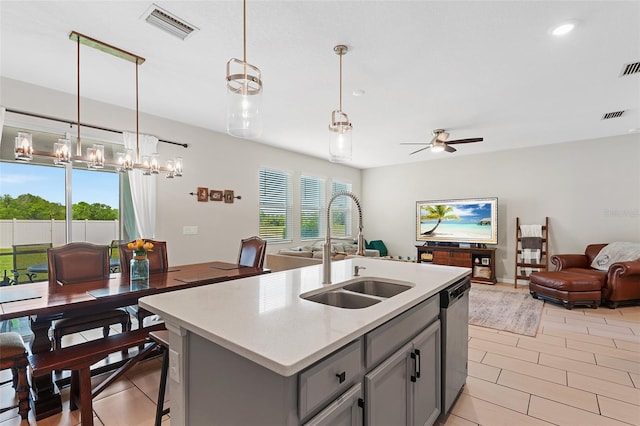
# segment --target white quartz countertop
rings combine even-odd
[[[470,273],[470,269],[466,268],[362,258],[354,258],[332,263],[332,286],[352,280],[355,265],[367,267],[359,272],[361,277],[382,278],[411,283],[414,287],[395,296],[368,307],[359,309],[338,308],[302,299],[298,295],[330,286],[322,284],[322,264],[145,297],[139,300],[140,306],[161,316],[169,324],[199,335],[215,343],[283,376],[291,376],[350,342],[435,294]]]

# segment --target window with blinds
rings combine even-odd
[[[331,224],[332,236],[352,236],[352,228],[351,223],[353,202],[348,196],[342,196],[335,199],[331,207]],[[332,194],[333,194],[339,191],[351,191],[352,185],[350,184],[337,181],[332,181]]]
[[[291,190],[291,175],[287,172],[261,168],[259,172],[259,233],[260,237],[268,241],[274,242],[291,240],[292,191]]]
[[[325,212],[325,180],[320,178],[307,176],[300,176],[300,225],[301,239],[313,239],[322,238],[325,234],[325,227],[324,222]]]

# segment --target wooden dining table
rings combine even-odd
[[[148,282],[131,284],[128,275],[113,273],[108,278],[64,285],[50,285],[47,281],[0,287],[0,321],[29,316],[31,329],[34,335],[30,349],[33,354],[53,350],[48,334],[53,321],[64,317],[128,306],[137,304],[138,299],[145,296],[248,277],[270,272],[261,268],[244,267],[231,263],[215,261],[203,263],[175,266],[164,272],[150,274]],[[62,405],[59,391],[51,376],[35,377],[32,384],[32,397],[36,420],[40,420],[61,411]]]

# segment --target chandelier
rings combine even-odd
[[[70,138],[61,138],[55,144],[52,152],[33,149],[32,135],[21,131],[15,139],[14,159],[21,161],[31,161],[34,155],[38,156],[51,157],[55,165],[64,165],[74,161],[86,163],[89,169],[101,169],[107,166],[114,167],[116,171],[121,172],[137,169],[142,170],[144,175],[158,174],[164,172],[167,178],[180,177],[183,173],[183,161],[180,156],[167,161],[162,167],[157,153],[146,156],[140,156],[139,131],[139,96],[138,73],[139,67],[145,60],[144,58],[72,30],[68,38],[77,43],[77,136],[74,156]],[[97,144],[87,147],[84,155],[82,150],[80,110],[80,43],[131,62],[135,63],[136,135],[136,150],[128,149],[115,153],[114,160],[106,160],[103,145]]]

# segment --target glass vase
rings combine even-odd
[[[149,275],[149,259],[145,256],[134,256],[130,262],[130,283],[148,283]]]

